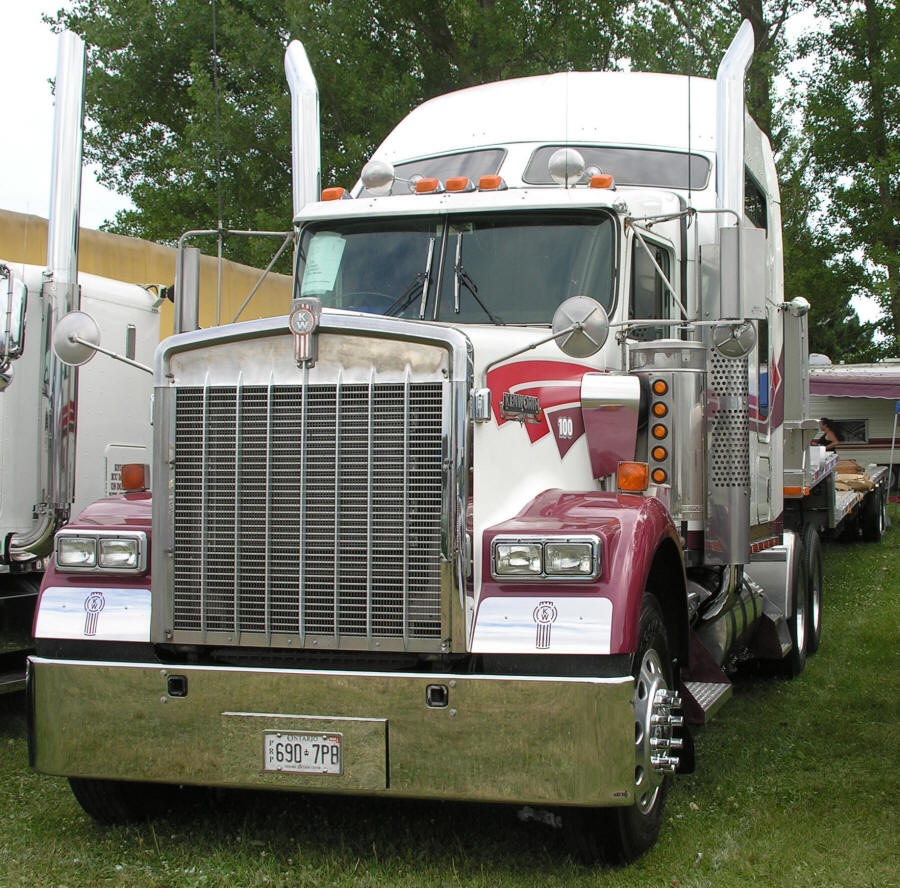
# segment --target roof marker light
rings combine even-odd
[[[590,182],[590,187],[593,189],[604,189],[615,190],[615,185],[613,176],[609,174],[596,174],[591,177]]]
[[[474,184],[468,177],[462,176],[448,178],[445,182],[445,188],[447,192],[461,193],[464,192],[471,192],[475,190]]]
[[[478,187],[478,191],[490,191],[507,190],[507,185],[502,177],[498,175],[485,175],[480,177]]]
[[[328,201],[346,199],[350,199],[350,194],[343,187],[337,186],[324,189],[321,196],[322,201]]]
[[[420,178],[415,183],[415,194],[428,194],[441,193],[445,190],[438,178]]]

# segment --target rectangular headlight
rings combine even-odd
[[[555,542],[547,541],[544,548],[545,556],[545,573],[551,576],[578,576],[587,577],[594,576],[595,570],[594,545],[590,542]]]
[[[538,542],[502,542],[494,544],[494,571],[497,576],[540,576],[542,571],[542,545]]]
[[[56,536],[55,560],[57,569],[61,571],[72,571],[122,573],[138,574],[146,570],[148,554],[147,534],[143,531],[117,531],[103,530],[91,531],[62,529]]]
[[[140,550],[138,538],[99,538],[98,543],[98,563],[101,568],[125,570],[133,570],[138,567]]]
[[[61,535],[57,536],[56,554],[56,563],[59,568],[90,568],[96,566],[97,561],[96,544],[96,539],[91,537],[66,536]]]

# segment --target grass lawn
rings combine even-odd
[[[661,841],[645,858],[625,869],[587,868],[570,861],[561,832],[517,818],[516,808],[257,793],[199,794],[177,812],[144,825],[99,828],[80,811],[64,779],[35,774],[28,769],[23,695],[0,697],[0,888],[83,888],[101,885],[158,888],[253,886],[610,886],[820,888],[884,888],[900,885],[900,867],[895,856],[900,830],[894,803],[900,794],[900,506],[891,505],[894,526],[880,544],[828,544],[824,553],[825,593],[823,645],[799,679],[784,682],[749,670],[738,677],[734,698],[697,737],[697,774],[679,778],[670,796]]]

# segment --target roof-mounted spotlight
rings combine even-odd
[[[560,148],[550,157],[548,168],[551,178],[558,184],[568,188],[577,184],[585,172],[586,166],[584,158],[577,150],[570,148]]]
[[[393,165],[389,162],[377,159],[371,159],[363,168],[361,174],[361,180],[366,190],[373,196],[385,196],[390,194],[395,178],[395,171]]]

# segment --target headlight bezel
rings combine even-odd
[[[602,541],[600,537],[592,534],[581,534],[577,535],[499,535],[491,541],[491,575],[494,580],[505,582],[530,582],[553,581],[584,583],[594,582],[602,576]],[[564,572],[548,570],[548,556],[547,549],[556,546],[570,546],[576,549],[583,545],[589,555],[589,572]],[[505,547],[540,547],[540,572],[503,572],[498,557]]]
[[[54,547],[54,564],[57,571],[64,573],[87,573],[136,575],[146,571],[148,551],[147,534],[143,531],[126,531],[71,529],[63,529],[57,532]],[[76,543],[93,544],[93,557],[80,564],[68,564],[64,562],[63,552],[67,546]],[[116,543],[132,544],[134,548],[134,557],[131,564],[116,563],[116,559],[110,554]],[[102,555],[105,542],[107,550],[106,564]]]

